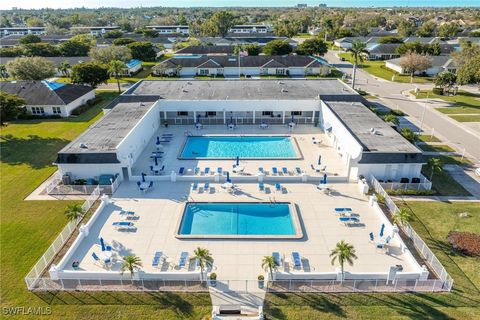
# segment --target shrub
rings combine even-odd
[[[452,246],[454,250],[458,251],[464,254],[471,256],[480,257],[480,234],[471,233],[467,232],[462,232],[452,231],[448,233],[447,239]]]
[[[212,280],[216,280],[217,278],[217,277],[216,273],[212,272],[209,277],[211,281]]]
[[[264,280],[264,276],[263,275],[259,275],[257,279],[260,281],[263,281]]]
[[[382,195],[377,193],[376,195],[377,201],[377,202],[381,204],[385,204],[385,197]]]
[[[77,116],[85,112],[90,109],[99,102],[103,100],[101,97],[95,97],[94,99],[88,100],[85,104],[81,105],[73,110],[72,109],[71,115]]]
[[[26,113],[18,116],[18,119],[23,120],[28,120],[47,119],[61,119],[61,116],[57,114],[55,115],[44,115],[46,116],[39,115],[35,115],[27,113]]]
[[[438,95],[443,95],[443,88],[435,87],[432,89],[432,93]]]
[[[428,196],[437,194],[438,193],[434,190],[414,190],[408,189],[406,190],[402,189],[398,189],[392,190],[394,189],[390,189],[385,191],[390,195],[404,195],[423,196]]]
[[[397,116],[404,116],[405,114],[404,112],[398,109],[392,109],[394,110],[390,110],[390,113]]]

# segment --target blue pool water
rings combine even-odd
[[[295,231],[290,210],[289,203],[266,204],[262,203],[187,203],[179,230],[179,234],[184,235],[290,235],[294,235]]]
[[[290,137],[286,136],[201,136],[197,137],[188,137],[180,158],[236,158],[237,156],[241,158],[262,158],[267,159],[271,158],[284,159],[292,159],[297,158],[297,154]]]

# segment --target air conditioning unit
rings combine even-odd
[[[62,181],[63,185],[70,185],[72,184],[72,180],[71,176],[67,173],[62,176]]]

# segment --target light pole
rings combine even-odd
[[[426,105],[428,101],[429,94],[427,91],[427,97],[425,102],[424,103],[424,107],[422,115],[421,120],[419,131],[419,133],[421,133],[423,125],[425,115],[426,111]]]

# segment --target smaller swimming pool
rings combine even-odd
[[[183,214],[179,226],[177,236],[179,238],[302,238],[302,233],[299,224],[298,215],[294,206],[290,203],[186,203]]]
[[[297,159],[301,158],[295,146],[295,142],[293,138],[289,136],[189,136],[186,140],[182,151],[178,159],[234,159],[238,156],[242,159]]]

